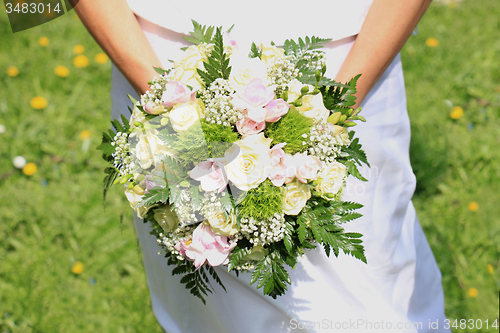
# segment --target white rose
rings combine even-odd
[[[288,183],[285,188],[284,204],[283,209],[285,214],[290,215],[298,215],[307,202],[311,198],[310,185],[302,183],[295,178],[292,182]]]
[[[328,164],[319,172],[318,177],[318,184],[315,189],[322,194],[336,194],[340,190],[344,183],[344,180],[346,176],[346,166],[338,162],[333,162]]]
[[[268,64],[274,60],[274,59],[279,57],[280,58],[284,56],[284,51],[283,49],[272,46],[268,47],[262,45],[262,44],[258,47],[261,51],[261,59],[264,63]]]
[[[165,232],[170,232],[174,230],[178,226],[179,222],[179,220],[175,212],[172,211],[170,205],[165,205],[154,210],[154,218],[158,224],[162,227]]]
[[[288,100],[287,102],[291,103],[298,99],[301,95],[301,90],[305,85],[299,81],[295,79],[294,79],[288,83]],[[310,90],[314,88],[311,86],[309,86]]]
[[[152,129],[142,130],[144,129],[136,129],[130,136],[131,150],[138,160],[139,164],[142,169],[148,169],[152,166],[157,166],[161,161],[157,155],[166,155],[173,156],[172,152],[166,144],[158,138],[156,130]]]
[[[335,130],[334,134],[335,136],[340,135],[340,137],[345,145],[346,145],[350,144],[349,135],[347,129],[341,126],[335,125],[334,126]]]
[[[320,92],[315,95],[306,95],[302,97],[302,106],[298,107],[297,106],[297,110],[301,112],[306,117],[314,119],[317,123],[322,122],[326,122],[327,119],[330,113],[328,109],[324,106],[322,94]],[[312,91],[312,86],[310,90]]]
[[[204,107],[203,103],[199,98],[194,102],[189,102],[175,105],[170,113],[168,114],[172,125],[173,129],[178,132],[185,131],[194,124],[199,121],[200,117],[204,115]]]
[[[262,132],[255,135],[250,135],[234,143],[240,148],[239,155],[226,166],[226,170],[228,178],[235,186],[244,191],[255,188],[267,178],[271,169],[271,160],[269,155],[271,139],[266,138]],[[233,146],[225,154],[226,158],[234,153],[237,147]]]
[[[202,87],[203,83],[197,72],[197,69],[204,69],[203,60],[206,59],[205,48],[197,45],[191,45],[184,53],[184,55],[181,61],[174,63],[174,70],[172,76],[172,80],[180,81],[190,86],[194,89],[199,89]]]
[[[208,216],[206,220],[214,233],[223,236],[231,236],[236,234],[239,230],[237,222],[236,216],[233,211],[228,217],[223,213],[213,213]]]
[[[132,190],[125,190],[125,194],[132,208],[136,213],[138,217],[143,218],[151,207],[152,206],[148,205],[141,207],[137,207],[136,209],[137,204],[142,200],[143,196],[136,193],[137,192],[131,189]]]
[[[262,80],[266,86],[268,85],[267,78],[267,72],[266,65],[260,59],[256,58],[248,58],[248,56],[241,53],[236,53],[231,56],[231,72],[230,76],[229,81],[231,88],[237,91],[244,89],[247,84],[253,79],[258,78]]]

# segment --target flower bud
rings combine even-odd
[[[138,195],[143,195],[145,192],[145,190],[141,187],[139,185],[135,185],[133,188],[134,193],[136,193]]]
[[[302,101],[300,99],[295,101],[292,103],[292,104],[297,107],[299,107],[303,105]]]
[[[315,74],[315,78],[317,82],[319,82],[321,78],[321,74],[319,70],[316,70]]]
[[[288,101],[288,90],[286,90],[281,94],[281,98],[286,101]]]
[[[301,90],[301,94],[303,95],[309,92],[309,87],[306,85],[302,87]]]
[[[167,117],[162,117],[160,121],[161,126],[166,126],[169,122],[169,118]]]
[[[133,182],[129,182],[131,183],[128,183],[127,188],[127,190],[132,190],[134,188],[135,184]]]
[[[123,176],[120,181],[121,184],[125,184],[132,176],[133,175],[125,175],[127,176]]]
[[[347,116],[346,115],[342,115],[339,120],[338,123],[343,123],[347,118]]]
[[[320,90],[317,88],[315,88],[312,93],[314,95],[316,95],[320,93]]]
[[[352,127],[357,125],[356,123],[352,121],[349,121],[344,124],[342,125],[345,127]]]
[[[135,126],[139,128],[144,128],[144,124],[143,123],[138,121],[135,121],[133,122],[134,126]]]
[[[334,125],[338,123],[342,115],[342,113],[340,112],[335,112],[328,117],[327,122],[334,124]]]

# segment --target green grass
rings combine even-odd
[[[100,50],[73,13],[27,31],[12,34],[5,13],[0,10],[0,123],[7,128],[0,141],[0,332],[161,332],[150,307],[149,296],[128,205],[119,189],[115,188],[109,193],[105,211],[102,204],[101,183],[105,164],[94,149],[100,139],[100,132],[109,127],[109,90],[110,63],[98,64],[93,58]],[[454,8],[433,4],[419,26],[419,36],[412,36],[402,52],[406,76],[409,112],[412,122],[411,158],[418,181],[414,202],[422,224],[443,274],[447,314],[450,319],[482,319],[491,321],[498,317],[500,270],[500,197],[498,187],[500,180],[500,33],[498,0],[464,1]],[[33,176],[27,176],[13,167],[12,159],[20,154],[39,168]],[[84,68],[75,68],[73,46],[82,44],[90,64]],[[34,111],[29,102],[36,95],[48,99],[48,108]],[[455,121],[448,116],[452,105],[463,107],[464,115]],[[70,75],[64,79],[54,75],[54,68],[59,65],[69,67]],[[70,272],[74,261],[83,261],[84,271],[78,275]],[[432,49],[424,43],[428,37],[438,38],[440,45]],[[17,77],[6,76],[7,67],[14,65],[20,69]],[[92,136],[84,142],[79,138],[82,130],[89,130]],[[41,35],[49,38],[49,44],[44,48],[37,43]],[[478,202],[479,208],[475,213],[467,208],[470,201]],[[477,298],[467,296],[470,288],[477,288]],[[456,332],[495,332],[495,330],[460,330]],[[493,274],[489,273],[487,265],[493,265]]]

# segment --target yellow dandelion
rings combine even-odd
[[[473,212],[476,212],[478,210],[479,206],[477,202],[473,201],[468,204],[468,209]]]
[[[38,39],[39,46],[40,45],[44,47],[46,47],[49,43],[49,39],[47,37],[43,36]]]
[[[475,288],[469,288],[467,292],[468,296],[472,298],[476,298],[478,295],[478,290]]]
[[[22,171],[25,175],[30,176],[36,173],[37,169],[37,167],[35,163],[29,162],[31,163],[27,163],[22,169]]]
[[[47,100],[43,97],[39,96],[32,98],[30,102],[31,107],[37,110],[40,110],[46,108],[48,104]]]
[[[11,77],[16,77],[19,73],[19,71],[17,67],[15,66],[10,66],[7,70],[7,75]]]
[[[80,132],[79,136],[81,140],[83,140],[87,139],[91,136],[91,132],[88,130],[84,130]]]
[[[439,41],[435,38],[431,37],[426,40],[426,45],[430,47],[435,47],[439,46]]]
[[[454,106],[450,112],[449,116],[453,119],[458,119],[462,117],[464,112],[463,113],[463,108],[459,106]]]
[[[100,64],[103,64],[107,62],[108,58],[108,56],[104,53],[98,53],[95,57],[95,61]]]
[[[84,270],[84,266],[82,262],[78,261],[76,261],[73,265],[71,269],[72,273],[77,274],[81,274],[83,271]]]
[[[492,265],[490,264],[488,264],[487,267],[488,273],[492,275],[494,274],[494,269]]]
[[[76,67],[79,68],[87,67],[89,65],[89,61],[87,57],[83,55],[79,55],[74,58],[74,62],[73,62]]]
[[[83,53],[85,49],[83,45],[78,44],[73,47],[73,51],[74,53],[79,54]]]
[[[59,65],[61,66],[57,66],[54,71],[57,76],[62,77],[67,77],[69,74],[69,69],[65,66]]]

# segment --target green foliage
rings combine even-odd
[[[185,131],[178,133],[170,146],[176,151],[176,156],[184,167],[191,166],[209,158],[209,153],[204,133],[200,125],[197,124],[190,127]]]
[[[190,32],[191,37],[182,37],[186,40],[196,45],[203,43],[211,43],[213,34],[214,28],[213,26],[208,26],[202,25],[197,22],[193,20],[192,21],[194,27],[194,31]]]
[[[366,154],[362,149],[362,147],[360,143],[359,142],[359,138],[354,138],[355,132],[353,131],[349,131],[349,138],[352,142],[347,146],[342,146],[342,151],[349,154],[350,158],[351,158],[360,166],[362,162],[363,163],[367,165],[370,166],[370,165],[367,159]]]
[[[366,263],[366,258],[364,254],[364,248],[362,244],[361,234],[355,233],[346,233],[339,223],[352,220],[361,216],[360,214],[340,211],[327,206],[327,203],[319,203],[313,207],[307,206],[298,217],[297,221],[302,227],[300,239],[305,239],[313,236],[314,240],[323,245],[326,253],[329,256],[332,250],[337,257],[339,254],[340,249],[346,254],[350,254],[356,258]]]
[[[252,274],[251,280],[251,284],[257,283],[257,288],[263,288],[263,292],[265,295],[269,295],[275,299],[279,296],[283,295],[287,289],[287,284],[292,284],[288,272],[284,269],[285,262],[278,252],[273,252],[269,254],[257,264],[255,269]]]
[[[136,208],[154,204],[158,203],[162,203],[162,204],[166,203],[169,197],[169,188],[154,188],[150,190],[149,189],[149,193],[146,193],[143,197],[141,201],[137,204]]]
[[[228,79],[230,74],[231,68],[229,65],[229,58],[224,51],[223,38],[220,28],[217,28],[216,32],[211,42],[214,44],[214,49],[208,57],[207,61],[203,62],[204,66],[204,70],[197,69],[197,71],[207,87],[214,81],[219,78]]]
[[[201,124],[205,137],[206,141],[209,145],[210,157],[223,157],[225,152],[232,144],[234,142],[240,139],[240,136],[238,132],[236,132],[234,128],[217,124],[209,123],[204,119],[201,119]]]
[[[252,43],[249,55],[250,58],[261,58],[262,52],[253,41]]]
[[[307,134],[313,124],[313,120],[301,114],[295,107],[291,106],[289,112],[279,120],[273,123],[267,123],[264,132],[265,136],[272,139],[274,144],[285,142],[287,143],[282,150],[289,154],[294,154],[303,150],[305,146],[301,143],[304,141],[303,134]]]
[[[237,207],[239,216],[244,217],[252,217],[258,220],[261,220],[270,218],[277,212],[281,212],[283,204],[284,188],[274,186],[268,178],[256,188],[252,189],[246,193],[246,195],[241,203]]]
[[[356,104],[356,99],[355,95],[357,91],[356,89],[356,85],[360,75],[357,75],[344,85],[340,85],[334,84],[319,88],[322,94],[325,107],[333,112],[339,111],[344,113],[352,106]]]
[[[285,40],[283,48],[285,52],[285,55],[291,55],[301,60],[303,56],[309,51],[320,49],[323,45],[332,39],[325,39],[319,38],[312,36],[314,37],[305,37],[305,39],[299,38],[298,43],[293,40]]]
[[[251,248],[237,246],[231,253],[229,257],[228,270],[228,271],[232,271],[242,262],[244,257],[250,253],[251,249]]]

